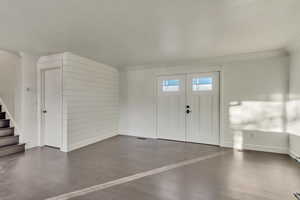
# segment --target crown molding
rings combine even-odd
[[[20,58],[21,57],[20,52],[13,51],[5,49],[0,49],[0,52],[12,55],[16,56]]]
[[[296,51],[300,51],[300,35],[299,37],[292,41],[287,45],[287,50],[290,54]]]
[[[185,60],[177,61],[173,61],[161,63],[157,62],[158,63],[153,63],[137,65],[120,67],[119,68],[120,71],[126,71],[144,69],[158,68],[167,67],[190,66],[197,65],[218,65],[233,62],[248,60],[253,60],[269,58],[273,57],[277,57],[288,56],[289,52],[285,49],[280,49],[255,52],[239,54],[228,55],[224,56],[212,57],[205,57],[197,59]]]

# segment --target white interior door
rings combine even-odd
[[[219,72],[213,72],[211,73],[202,73],[172,76],[164,76],[158,77],[158,116],[158,138],[182,141],[219,145]]]
[[[164,76],[158,77],[158,105],[157,103],[158,109],[158,137],[164,139],[183,141],[187,140],[186,139],[185,128],[185,114],[184,116],[185,110],[186,99],[185,88],[185,75],[180,75],[176,76]]]
[[[43,119],[44,141],[45,145],[56,147],[60,148],[62,139],[61,116],[61,82],[60,69],[51,69],[43,71],[43,97],[44,95],[43,102],[43,112],[42,110]]]
[[[208,144],[219,145],[219,72],[212,72],[214,73],[209,73],[187,74],[187,104],[190,108],[191,112],[186,115],[187,137],[187,141],[190,142],[203,143]]]

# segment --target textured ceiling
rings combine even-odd
[[[100,61],[115,66],[120,66],[159,62],[178,61],[251,52],[283,48],[300,33],[300,0],[294,0],[0,0],[0,49],[4,49],[27,52],[40,55],[68,51]]]

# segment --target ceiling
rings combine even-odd
[[[170,62],[236,54],[260,51],[283,48],[300,34],[300,0],[294,0],[20,0],[0,0],[0,48],[15,51],[23,51],[34,54],[43,55],[67,51],[91,58],[104,63],[118,67],[149,63]]]

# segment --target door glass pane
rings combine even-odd
[[[192,81],[192,90],[195,91],[208,91],[212,90],[213,80],[213,78],[211,77],[201,77],[197,78],[193,78]]]
[[[180,80],[163,80],[163,84],[162,89],[163,92],[175,92],[179,91],[180,84]]]

